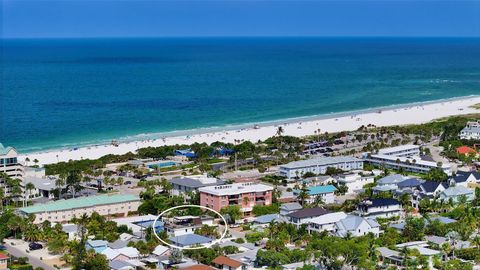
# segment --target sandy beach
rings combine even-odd
[[[255,129],[253,125],[238,127],[225,128],[213,131],[181,136],[161,137],[157,139],[122,143],[117,146],[109,145],[103,145],[80,147],[76,149],[65,149],[34,153],[30,153],[19,156],[20,161],[24,161],[27,156],[31,160],[37,159],[40,165],[54,163],[62,161],[86,159],[95,159],[108,154],[124,154],[128,152],[134,152],[140,148],[179,144],[191,144],[195,142],[202,142],[211,143],[217,141],[228,142],[232,143],[236,140],[245,140],[254,141],[263,140],[276,134],[279,125],[284,128],[284,135],[299,136],[313,135],[319,128],[322,133],[355,130],[364,125],[388,126],[395,125],[418,124],[428,122],[435,119],[449,116],[473,113],[480,113],[480,111],[469,107],[480,102],[480,96],[475,96],[441,101],[413,104],[389,108],[378,109],[361,112],[339,115],[314,117],[281,121],[273,121],[269,124],[260,124],[260,128]]]

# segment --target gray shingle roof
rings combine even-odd
[[[170,183],[181,186],[185,186],[191,188],[197,188],[209,186],[222,185],[225,183],[223,180],[218,179],[217,182],[213,183],[202,183],[200,180],[192,178],[184,177],[186,178],[174,178],[168,181],[170,182]]]

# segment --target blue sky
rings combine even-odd
[[[335,0],[310,0],[306,1],[272,0],[213,0],[209,1],[163,0],[156,1],[128,0],[110,0],[106,1],[76,0],[47,1],[37,0],[3,0],[2,33],[4,37],[125,37],[140,36],[144,37],[187,36],[473,36],[480,37],[480,0],[461,1],[413,0],[355,0],[351,1]]]

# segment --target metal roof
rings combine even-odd
[[[20,208],[19,211],[28,214],[32,214],[44,212],[63,211],[72,209],[92,207],[94,206],[121,203],[140,200],[138,196],[131,195],[127,194],[116,194],[114,195],[103,195],[77,198],[65,200],[60,200],[51,202],[44,204],[40,204],[28,207]]]
[[[318,166],[324,166],[332,164],[344,163],[355,162],[363,162],[363,160],[354,157],[348,156],[338,156],[336,157],[321,157],[305,160],[291,162],[287,164],[281,165],[280,164],[280,168],[292,169],[299,168]]]

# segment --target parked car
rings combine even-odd
[[[133,183],[130,181],[126,181],[125,180],[124,185],[130,185]]]
[[[35,242],[33,242],[29,244],[29,249],[30,251],[34,250],[38,250],[43,248],[43,245],[40,244]]]

